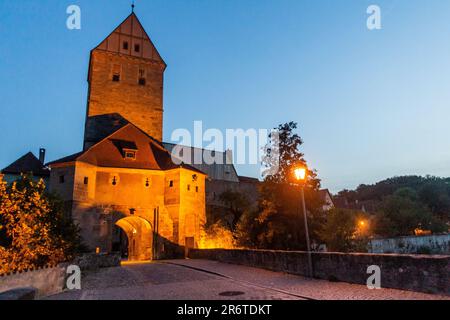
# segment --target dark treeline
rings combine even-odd
[[[442,178],[431,176],[422,177],[420,176],[401,176],[384,180],[372,185],[361,185],[354,191],[345,190],[338,193],[337,198],[345,198],[349,203],[360,202],[371,202],[380,206],[386,198],[394,195],[406,197],[416,201],[425,206],[435,215],[447,221],[450,216],[450,178]]]

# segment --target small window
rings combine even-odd
[[[145,85],[146,83],[146,78],[145,69],[139,69],[139,79],[138,81],[139,85]]]
[[[65,183],[65,177],[66,176],[62,175],[60,176],[59,177],[59,181],[61,184]]]
[[[134,48],[135,52],[139,53],[140,51],[140,45],[139,44],[135,44]]]
[[[171,187],[171,189],[174,185],[174,182],[171,180],[169,183],[169,187]]]
[[[125,151],[125,159],[132,160],[136,160],[136,151]]]
[[[120,81],[121,69],[121,65],[117,64],[116,64],[114,66],[113,64],[112,75],[113,73],[112,79],[114,82],[118,82]]]
[[[199,187],[197,185],[196,187],[196,193],[200,192],[199,191]]]
[[[124,50],[128,50],[129,49],[129,45],[127,41],[124,41],[123,44],[123,48]]]
[[[88,185],[89,179],[88,177],[84,177],[84,185]]]
[[[190,191],[191,190],[191,186],[189,185],[187,185],[187,190]]]

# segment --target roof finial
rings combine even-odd
[[[131,8],[132,6],[132,13],[134,13],[135,3],[135,1],[133,0],[132,3]]]

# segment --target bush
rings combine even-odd
[[[203,249],[231,249],[235,248],[235,243],[233,233],[228,229],[219,223],[215,223],[205,229],[205,234],[202,240],[201,247]]]
[[[62,262],[72,258],[81,246],[79,231],[70,218],[64,215],[62,202],[53,197],[46,194],[44,181],[34,182],[30,176],[23,175],[21,179],[8,187],[4,181],[0,180],[0,274],[24,270]]]

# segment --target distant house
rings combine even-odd
[[[372,200],[361,201],[357,200],[353,201],[348,201],[347,197],[335,197],[334,199],[334,203],[336,208],[353,210],[371,214],[376,212],[378,207],[376,201]]]
[[[323,203],[322,210],[326,212],[334,208],[335,207],[332,196],[328,189],[321,189],[323,190],[319,190],[319,195],[322,202]]]
[[[7,182],[7,183],[11,183],[17,180],[21,177],[21,174],[32,174],[36,180],[43,179],[47,186],[50,174],[50,170],[44,165],[45,159],[45,149],[40,149],[39,155],[39,159],[31,152],[29,152],[12,163],[5,168],[0,171],[3,176],[3,180]]]

